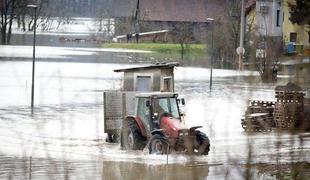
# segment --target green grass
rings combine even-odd
[[[107,43],[102,45],[102,47],[107,48],[124,48],[128,49],[145,50],[154,52],[153,56],[159,57],[180,58],[181,56],[181,48],[180,44],[164,43],[112,43]],[[184,58],[192,60],[197,59],[198,59],[205,56],[206,52],[206,45],[202,44],[186,44],[185,49]]]

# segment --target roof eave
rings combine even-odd
[[[168,63],[156,64],[147,66],[135,67],[120,69],[115,69],[114,72],[122,72],[133,71],[141,69],[162,69],[173,68],[181,65],[177,62],[171,62],[173,63]]]

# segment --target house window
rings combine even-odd
[[[279,27],[280,27],[280,10],[277,10],[276,19],[276,26]]]
[[[297,42],[297,33],[293,32],[295,33],[291,32],[290,35],[290,42]]]

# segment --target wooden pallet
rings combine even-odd
[[[277,91],[275,96],[277,100],[277,102],[288,103],[303,103],[304,98],[305,94],[304,92],[298,92],[300,91],[296,92],[296,91],[291,92],[281,91]]]
[[[274,114],[274,120],[277,128],[284,129],[288,129],[296,127],[297,124],[301,121],[303,121],[304,111],[303,104],[299,103],[281,103],[277,102],[275,105]]]
[[[254,114],[249,114],[245,115],[245,118],[241,120],[241,124],[244,130],[247,131],[271,131],[274,126],[274,124],[272,116],[268,113],[252,113]]]

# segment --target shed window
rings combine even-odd
[[[137,76],[136,83],[136,91],[152,91],[151,86],[151,76]]]
[[[290,42],[297,42],[297,33],[293,32],[291,32],[290,35]]]
[[[172,77],[164,77],[163,82],[163,91],[170,92],[168,91],[173,91],[172,88]]]

